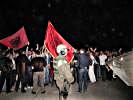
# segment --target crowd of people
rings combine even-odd
[[[54,78],[54,74],[53,61],[54,59],[47,50],[48,49],[43,48],[39,48],[39,47],[38,43],[37,46],[35,50],[31,49],[29,50],[28,45],[26,49],[27,50],[20,50],[6,49],[8,50],[1,51],[0,58],[0,93],[2,92],[4,87],[4,83],[6,83],[6,87],[5,91],[8,93],[16,91],[17,93],[19,89],[20,89],[22,93],[26,93],[26,88],[32,88],[32,94],[36,94],[38,90],[39,87],[42,94],[46,92],[45,88],[46,84],[51,84],[52,87],[55,83]],[[107,61],[120,54],[121,54],[121,52],[103,51],[99,51],[95,48],[88,48],[87,50],[84,48],[82,48],[78,50],[75,50],[74,54],[74,58],[71,62],[70,65],[72,74],[74,78],[74,83],[77,83],[78,85],[77,89],[80,93],[85,92],[87,91],[87,87],[89,83],[94,83],[100,80],[101,79],[102,81],[111,80],[113,79],[113,71],[107,66],[106,61]]]

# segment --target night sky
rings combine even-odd
[[[0,1],[0,39],[1,39],[16,32],[17,31],[23,26],[25,27],[27,35],[32,46],[35,46],[36,43],[43,45],[44,38],[47,26],[48,19],[49,20],[50,20],[59,33],[73,46],[76,48],[82,47],[83,46],[88,47],[93,46],[91,47],[106,48],[120,48],[118,47],[127,48],[132,48],[133,46],[133,18],[132,3],[127,0],[20,0],[4,0]]]

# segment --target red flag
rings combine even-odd
[[[52,25],[50,21],[49,20],[48,25],[45,37],[44,44],[47,49],[51,54],[54,58],[58,56],[57,51],[56,53],[56,49],[59,44],[63,44],[67,47],[68,51],[68,53],[66,57],[66,59],[68,62],[69,63],[70,63],[74,56],[73,51],[74,53],[74,48],[65,40],[63,38],[56,30],[53,25]]]
[[[21,29],[14,34],[7,37],[1,40],[0,39],[0,43],[8,47],[16,49],[19,49],[23,47],[29,43],[28,39],[26,35],[26,33],[24,27],[21,28]]]

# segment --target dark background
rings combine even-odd
[[[88,47],[93,46],[91,47],[106,48],[116,48],[116,49],[121,47],[127,49],[131,49],[133,46],[133,18],[132,3],[127,0],[20,0],[4,0],[0,1],[0,39],[4,38],[14,33],[20,29],[23,25],[25,27],[27,35],[29,39],[31,46],[35,46],[36,43],[38,43],[42,46],[43,44],[48,20],[50,20],[59,33],[73,46],[76,48],[84,47]]]

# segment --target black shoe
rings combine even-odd
[[[26,93],[26,90],[21,90],[22,93]]]
[[[16,92],[18,92],[18,89],[15,89]]]
[[[36,94],[36,92],[32,91],[32,94]]]
[[[44,94],[46,91],[45,90],[40,93]]]
[[[66,91],[64,91],[63,96],[65,98],[67,98],[68,94],[68,92]]]
[[[13,91],[6,91],[6,93],[11,93]]]
[[[79,90],[77,91],[80,93],[83,91]]]

